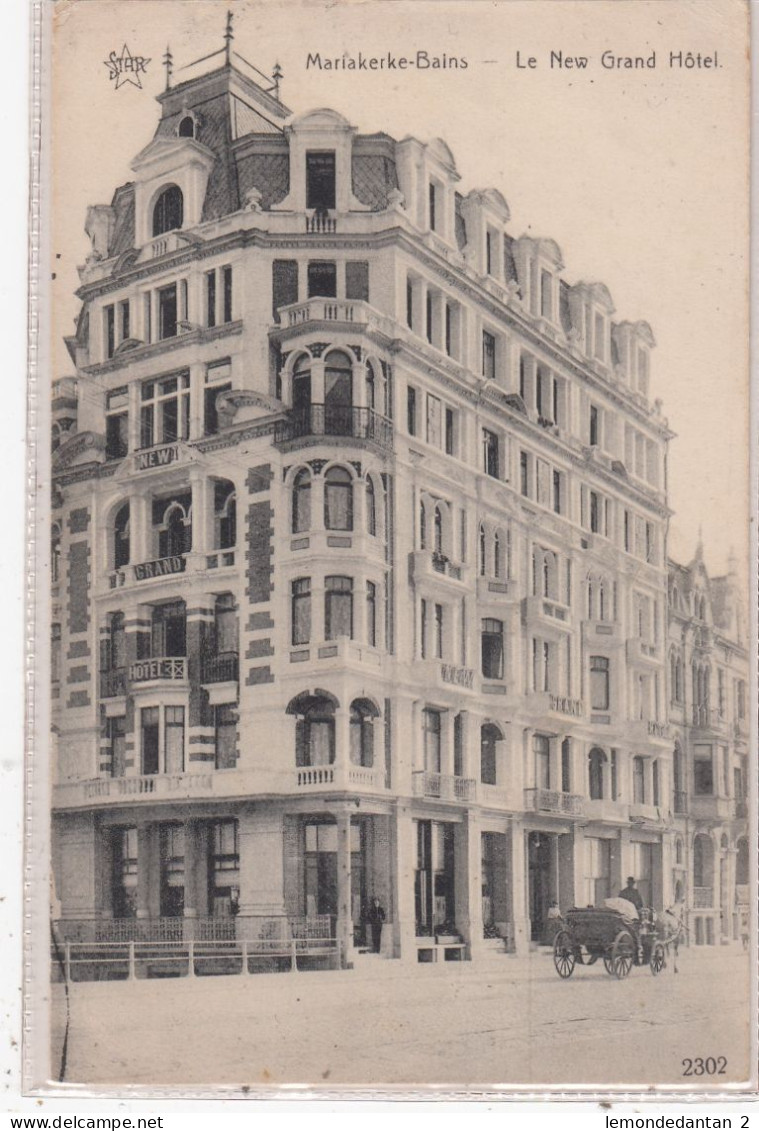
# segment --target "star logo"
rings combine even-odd
[[[116,91],[121,86],[130,83],[142,90],[141,74],[146,74],[146,68],[151,59],[137,55],[133,56],[125,42],[120,55],[113,50],[104,64],[109,69],[109,79],[114,82]]]

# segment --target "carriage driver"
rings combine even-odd
[[[619,893],[619,899],[624,899],[633,904],[639,913],[643,906],[643,899],[635,884],[635,878],[628,875],[626,887]]]

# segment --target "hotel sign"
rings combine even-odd
[[[133,567],[136,581],[157,578],[162,576],[184,572],[186,560],[184,556],[177,555],[139,564]]]
[[[139,661],[131,665],[129,671],[129,680],[134,683],[163,680],[184,680],[186,676],[186,660],[182,658],[158,658]]]
[[[134,454],[135,471],[164,467],[180,460],[180,449],[178,444],[170,444]]]
[[[470,669],[456,666],[444,662],[441,666],[441,677],[444,682],[471,689],[473,689],[474,679],[474,671]]]

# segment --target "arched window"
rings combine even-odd
[[[324,512],[325,528],[329,530],[353,530],[353,486],[351,474],[343,467],[333,467],[328,470],[325,479]]]
[[[484,724],[481,728],[480,755],[480,777],[483,784],[497,785],[497,744],[504,737],[498,727],[493,724]]]
[[[166,501],[153,505],[163,509],[163,515],[159,512],[158,535],[158,558],[163,558],[182,555],[190,551],[192,544],[192,531],[189,495],[182,500],[171,500],[167,506]]]
[[[309,530],[311,525],[311,474],[307,469],[299,470],[293,479],[292,494],[292,520],[291,525],[293,534]]]
[[[125,503],[118,511],[114,520],[113,553],[113,567],[118,569],[129,563],[130,557],[130,508],[129,503]]]
[[[443,551],[443,517],[440,505],[435,505],[433,520],[434,528],[434,553],[442,555]]]
[[[177,133],[179,137],[192,138],[196,138],[196,123],[194,118],[190,115],[185,115],[180,121]]]
[[[353,435],[352,360],[344,351],[331,351],[325,360],[324,382],[325,394],[325,434],[330,435]]]
[[[350,713],[350,761],[355,765],[369,768],[373,766],[374,760],[374,719],[378,717],[379,713],[373,703],[366,699],[357,699],[351,704]]]
[[[237,538],[236,521],[236,495],[234,485],[230,480],[220,480],[215,482],[214,505],[215,527],[215,549],[229,549],[235,547]]]
[[[61,528],[57,523],[52,525],[51,534],[51,580],[54,585],[60,581],[61,554]]]
[[[604,796],[604,767],[607,761],[606,753],[598,747],[594,747],[589,753],[588,758],[589,788],[589,797],[593,800],[602,800]]]
[[[481,524],[479,528],[479,568],[480,576],[486,576],[487,560],[487,545],[486,534],[484,526]]]
[[[314,695],[304,694],[291,701],[287,708],[287,713],[296,716],[295,759],[297,767],[313,767],[333,764],[335,760],[335,709],[338,703],[331,697],[321,692]]]
[[[183,196],[180,188],[175,185],[171,185],[163,190],[156,201],[153,212],[153,237],[158,236],[166,232],[181,228],[183,223]]]
[[[368,533],[372,536],[376,536],[377,530],[376,503],[374,484],[371,476],[367,476],[366,481],[365,506],[366,508],[366,528]]]

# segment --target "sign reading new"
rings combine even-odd
[[[137,471],[166,466],[180,459],[180,449],[178,444],[170,444],[136,453],[134,457],[134,466]]]

